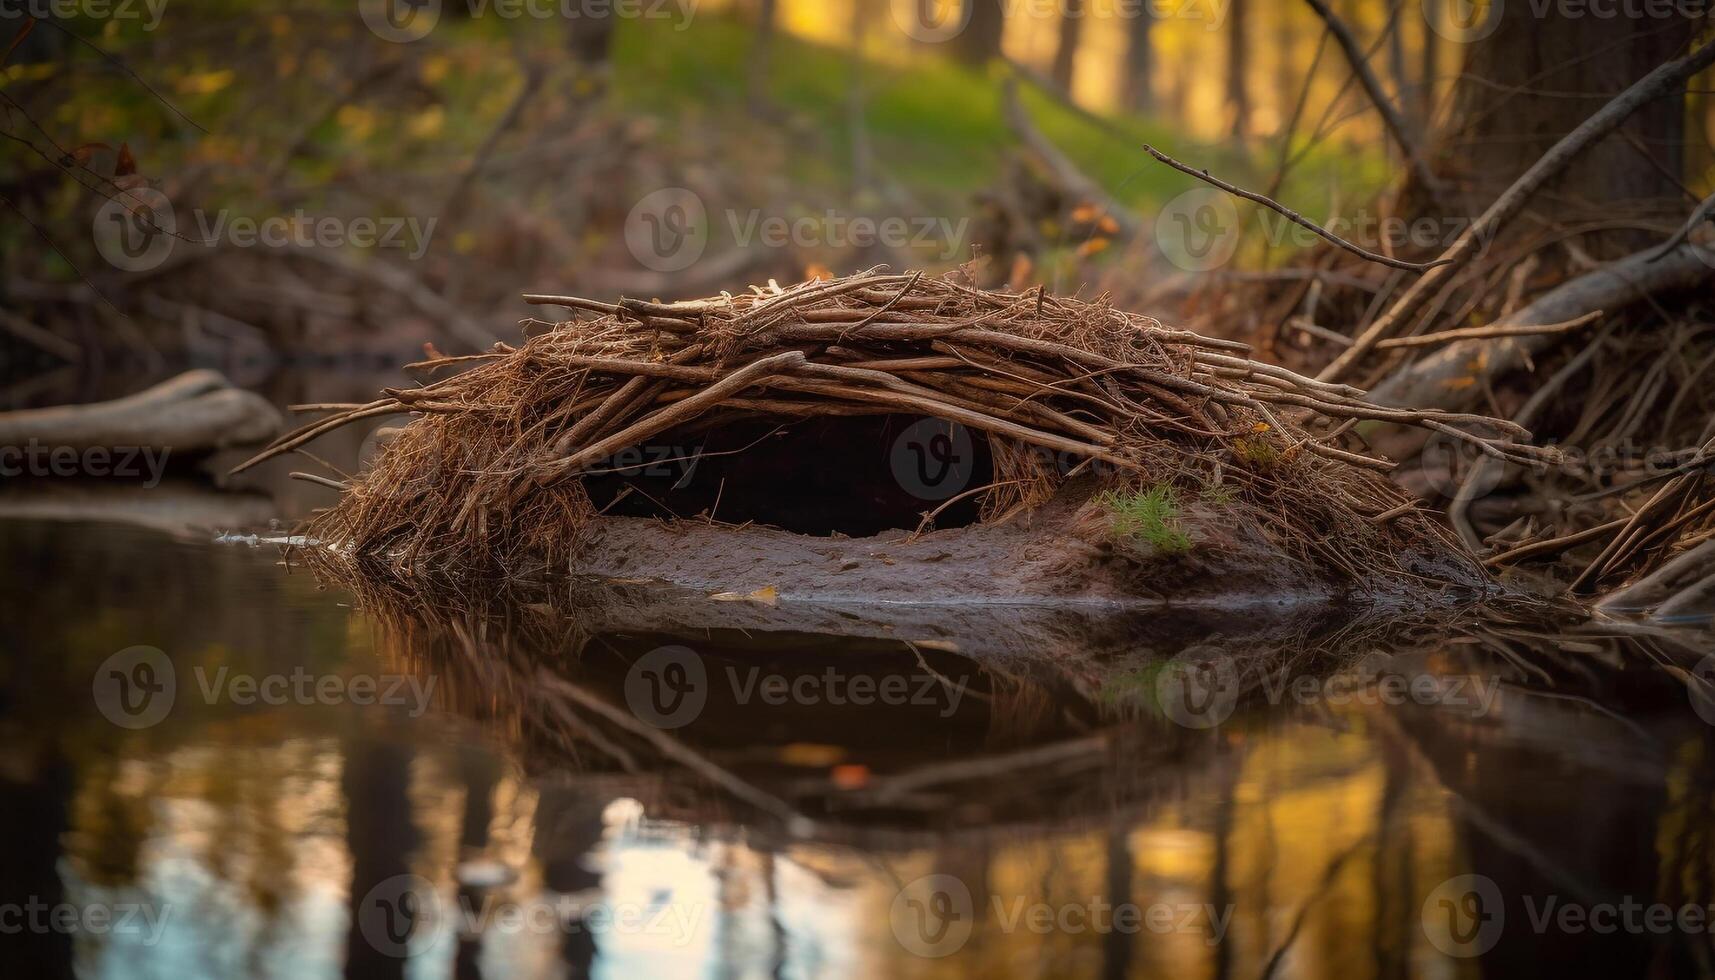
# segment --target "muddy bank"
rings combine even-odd
[[[1239,505],[1187,504],[1179,519],[1191,546],[1182,551],[1146,553],[1116,549],[1092,524],[1091,486],[1073,484],[1044,506],[1004,522],[920,533],[894,530],[867,537],[811,537],[753,525],[740,528],[690,521],[669,522],[632,518],[600,518],[570,570],[584,576],[668,584],[689,591],[750,597],[754,592],[780,603],[816,603],[831,607],[1003,605],[1119,612],[1170,606],[1268,614],[1348,603],[1394,608],[1429,607],[1479,596],[1490,588],[1477,569],[1450,551],[1423,550],[1398,556],[1410,576],[1377,574],[1362,582],[1344,581],[1307,565],[1268,539]]]

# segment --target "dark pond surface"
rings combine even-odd
[[[884,976],[1378,977],[1699,975],[1714,967],[1714,710],[1651,658],[1694,669],[1708,638],[1627,636],[1628,627],[1554,626],[1469,610],[1428,624],[1274,623],[1252,612],[1152,612],[1101,624],[1044,620],[1039,611],[964,612],[957,631],[912,626],[912,611],[834,610],[847,636],[775,630],[791,603],[753,595],[677,601],[636,583],[564,584],[490,602],[327,587],[268,547],[223,544],[136,523],[0,521],[6,651],[0,662],[0,940],[7,976],[170,977],[795,977]]]

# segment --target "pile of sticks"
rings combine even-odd
[[[1096,301],[972,288],[960,278],[870,272],[676,303],[530,294],[528,302],[576,311],[567,322],[525,321],[533,337],[520,346],[414,363],[416,372],[461,372],[363,404],[300,406],[333,413],[281,438],[241,468],[299,448],[322,434],[361,419],[407,412],[418,417],[369,469],[347,484],[340,504],[315,518],[309,533],[333,545],[410,567],[421,559],[513,570],[528,562],[565,563],[594,512],[578,480],[620,451],[685,427],[714,428],[736,419],[911,414],[956,421],[987,437],[995,462],[995,482],[980,492],[984,519],[997,519],[1046,499],[1071,474],[1097,470],[1110,483],[1221,482],[1269,516],[1273,531],[1357,575],[1364,569],[1333,530],[1358,527],[1369,548],[1386,553],[1389,534],[1436,535],[1400,491],[1374,473],[1392,465],[1364,451],[1353,428],[1366,419],[1402,423],[1444,433],[1498,459],[1528,463],[1543,458],[1518,426],[1475,415],[1387,408],[1366,402],[1360,390],[1250,360],[1242,343],[1203,337]]]

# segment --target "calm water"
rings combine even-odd
[[[782,608],[757,599],[674,602],[637,585],[558,586],[500,600],[436,601],[366,590],[363,600],[279,563],[278,549],[214,543],[137,524],[0,522],[7,651],[0,665],[0,812],[5,848],[0,934],[10,976],[168,977],[297,976],[751,977],[896,976],[1378,977],[1699,975],[1715,965],[1706,907],[1715,902],[1712,731],[1678,680],[1638,666],[1650,657],[1695,661],[1703,638],[1620,640],[1588,627],[1548,628],[1490,615],[1387,631],[1351,621],[1273,624],[1245,615],[1156,614],[1107,623],[1061,623],[1014,610],[966,611],[954,629],[912,625],[911,612],[846,610],[847,637],[770,631]]]

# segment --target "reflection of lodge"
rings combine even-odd
[[[171,726],[103,748],[12,742],[6,766],[46,787],[0,800],[17,863],[12,888],[69,902],[144,896],[174,909],[162,943],[141,947],[126,937],[26,937],[62,968],[74,954],[91,974],[120,963],[159,973],[403,975],[408,963],[378,950],[362,929],[365,899],[395,874],[422,875],[437,913],[576,897],[575,910],[548,932],[458,927],[427,955],[461,975],[583,975],[598,961],[610,975],[698,972],[800,975],[1412,976],[1486,973],[1530,959],[1612,972],[1644,962],[1665,973],[1708,962],[1705,937],[1536,934],[1521,899],[1708,901],[1710,802],[1706,729],[1639,728],[1577,700],[1612,685],[1606,669],[1625,649],[1600,635],[1578,637],[1593,652],[1557,658],[1522,624],[1496,621],[1463,634],[1464,648],[1504,650],[1510,683],[1547,672],[1559,686],[1543,697],[1512,686],[1497,712],[1481,717],[1453,708],[1265,704],[1263,670],[1333,670],[1343,650],[1416,648],[1410,637],[1318,634],[1311,623],[1265,625],[1237,656],[1249,691],[1230,721],[1209,730],[1186,729],[1152,713],[1146,645],[1166,655],[1209,637],[1215,622],[1097,624],[1017,620],[1043,654],[984,657],[981,633],[964,632],[914,651],[882,636],[886,612],[864,612],[844,638],[773,633],[792,611],[750,602],[686,603],[670,619],[645,587],[590,590],[571,607],[538,594],[483,612],[421,596],[377,594],[373,581],[359,592],[385,660],[435,675],[442,706],[491,730],[516,757],[515,767],[460,739],[423,738],[373,712],[347,730],[282,730],[279,714],[224,720],[203,737]],[[856,658],[876,673],[930,669],[973,692],[950,716],[902,707],[709,706],[697,721],[653,739],[599,709],[625,710],[624,677],[641,652],[668,641],[692,644],[713,663]],[[1422,929],[1426,898],[1445,878],[1472,872],[1497,882],[1509,926],[1484,960],[1447,960]],[[944,960],[915,957],[892,910],[900,888],[928,874],[952,876],[969,889],[969,939]],[[685,931],[609,930],[587,913],[602,903],[678,909]],[[1166,931],[1081,928],[1083,912],[1101,904],[1165,910]],[[1437,644],[1425,657],[1451,673],[1461,644]],[[833,766],[865,765],[865,780],[834,785]],[[1562,786],[1599,786],[1568,814]],[[795,824],[767,811],[777,804],[809,820]],[[1057,924],[1038,932],[1038,908]]]

